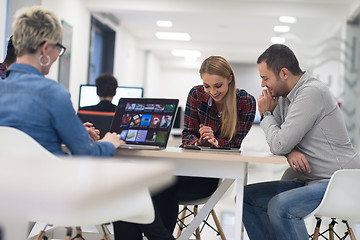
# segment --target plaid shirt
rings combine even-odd
[[[7,70],[3,64],[1,62],[0,65],[0,78],[3,77],[7,76],[6,75],[6,70]]]
[[[240,148],[242,142],[252,125],[254,120],[256,108],[256,102],[254,97],[249,94],[244,90],[236,89],[236,95],[238,118],[237,130],[231,141],[225,138],[219,138],[221,127],[221,119],[218,115],[218,112],[214,103],[211,97],[205,93],[202,85],[200,85],[192,88],[189,93],[186,105],[184,120],[184,129],[182,133],[182,145],[194,145],[200,136],[199,133],[199,125],[203,124],[212,128],[216,139],[217,139],[220,147],[227,147]]]

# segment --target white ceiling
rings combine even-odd
[[[316,45],[334,35],[350,16],[355,16],[360,5],[359,0],[100,0],[86,0],[86,4],[90,11],[100,13],[111,13],[119,19],[120,24],[133,34],[140,48],[150,50],[164,63],[176,62],[180,59],[171,55],[171,49],[201,50],[200,62],[209,55],[220,55],[233,62],[255,63],[257,58],[271,43],[271,37],[283,35],[286,39],[285,44],[290,46],[298,44],[304,46]],[[172,41],[158,40],[155,36],[156,31],[188,32],[191,36],[191,41]],[[280,15],[297,17],[297,22],[293,24],[288,24],[291,28],[290,32],[285,34],[276,34],[272,28],[277,25],[282,25],[279,20]],[[156,20],[169,20],[173,22],[173,27],[169,29],[159,28],[156,24]]]

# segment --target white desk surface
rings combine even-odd
[[[167,158],[178,159],[196,159],[209,162],[222,160],[225,162],[251,162],[264,163],[283,164],[287,162],[284,156],[274,155],[270,153],[258,152],[237,152],[215,151],[204,151],[184,149],[179,147],[168,147],[163,150],[146,150],[124,149],[118,149],[116,152],[115,157],[124,157],[122,156],[139,157]]]
[[[226,152],[204,151],[183,149],[178,147],[169,147],[164,150],[150,150],[118,149],[114,158],[125,160],[134,159],[143,161],[156,160],[168,161],[175,164],[174,174],[177,175],[205,177],[213,177],[226,179],[203,207],[191,224],[183,232],[179,239],[189,239],[191,235],[207,214],[215,205],[230,186],[236,180],[237,184],[236,189],[236,199],[243,199],[243,188],[247,178],[247,163],[251,162],[255,163],[286,164],[286,158],[283,156],[274,155],[270,153],[248,152]],[[235,240],[242,239],[241,227],[242,225],[242,201],[236,201],[235,220]]]
[[[25,159],[0,155],[2,163],[0,169],[0,189],[2,197],[0,208],[0,224],[4,225],[8,238],[4,240],[16,239],[9,237],[9,231],[25,234],[28,221],[37,221],[66,226],[92,225],[119,220],[130,220],[142,211],[150,211],[150,215],[146,213],[143,222],[151,222],[153,218],[153,210],[148,188],[163,187],[172,181],[173,165],[162,162],[140,163],[120,162],[113,159],[97,158],[74,158],[76,157],[57,159]],[[23,238],[17,235],[17,240]]]

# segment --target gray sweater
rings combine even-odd
[[[311,77],[305,72],[298,82],[288,95],[279,98],[278,104],[274,111],[272,116],[268,116],[261,121],[260,125],[265,133],[268,144],[272,153],[282,155],[288,154],[294,149],[303,153],[311,166],[311,173],[305,174],[295,172],[289,168],[283,176],[283,180],[293,180],[308,183],[329,179],[336,170],[345,169],[360,168],[360,159],[359,155],[352,145],[346,129],[345,123],[340,109],[335,98],[331,94],[327,86],[320,81]]]

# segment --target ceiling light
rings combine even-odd
[[[195,62],[198,58],[194,56],[185,56],[185,60],[191,62]]]
[[[188,41],[192,39],[188,33],[170,32],[156,32],[156,37],[163,40],[175,40]]]
[[[275,26],[274,29],[275,32],[289,32],[290,31],[290,27],[288,26]]]
[[[280,16],[280,22],[287,23],[295,23],[297,20],[295,17],[287,16]]]
[[[195,57],[199,57],[201,56],[201,52],[197,50],[184,50],[178,49],[174,49],[171,51],[174,56],[181,57],[191,56]]]
[[[277,44],[281,44],[285,43],[285,38],[281,37],[272,37],[271,40],[272,43]]]
[[[179,57],[184,57],[185,59],[185,60],[194,62],[195,61],[201,56],[201,52],[197,50],[188,50],[174,49],[171,51],[174,56]]]
[[[171,21],[164,20],[160,20],[158,21],[157,22],[157,26],[162,27],[172,27],[172,25],[173,25]]]

